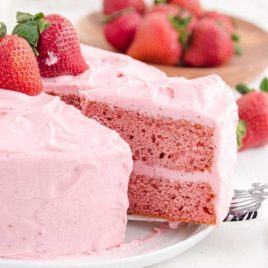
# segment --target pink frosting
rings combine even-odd
[[[234,168],[236,161],[237,152],[236,143],[236,128],[238,117],[237,110],[237,106],[231,90],[217,75],[213,75],[192,80],[188,80],[183,78],[168,78],[165,74],[154,68],[125,56],[89,47],[82,46],[83,53],[90,67],[90,71],[76,77],[68,76],[59,77],[51,79],[44,79],[45,89],[49,92],[53,92],[59,95],[78,94],[90,100],[94,100],[125,108],[125,109],[137,111],[153,116],[170,117],[176,119],[184,119],[207,125],[214,128],[215,157],[212,172],[202,177],[202,180],[210,182],[216,194],[216,201],[217,219],[219,223],[225,217],[229,207],[233,193],[233,183],[235,175]],[[155,173],[170,176],[169,171],[153,167]],[[134,171],[140,172],[141,168],[137,169],[138,164],[135,163]],[[177,175],[178,179],[183,179],[184,176]],[[151,167],[142,169],[147,172]],[[191,178],[191,174],[187,174],[187,179]],[[197,175],[193,173],[192,178],[194,179]],[[172,179],[176,178],[174,175]]]
[[[132,162],[130,149],[126,142],[121,139],[117,133],[84,116],[76,109],[61,102],[58,97],[52,97],[43,93],[36,97],[32,97],[19,93],[6,90],[0,90],[0,195],[0,257],[13,258],[53,258],[57,256],[80,255],[117,246],[123,242],[126,228],[128,203],[127,192],[129,176],[132,169]]]
[[[69,75],[52,78],[43,78],[45,86],[45,91],[49,93],[55,93],[59,95],[70,94],[79,94],[78,90],[86,90],[102,86],[112,86],[116,84],[119,84],[123,81],[138,80],[143,81],[145,77],[150,80],[164,79],[166,76],[164,73],[157,69],[138,61],[134,60],[127,56],[106,51],[97,48],[81,45],[83,55],[90,67],[87,71],[80,75],[76,76],[71,76]]]

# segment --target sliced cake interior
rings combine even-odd
[[[164,218],[170,221],[217,224],[226,216],[233,192],[234,167],[236,160],[236,140],[237,108],[230,89],[219,77],[214,75],[190,81],[180,78],[176,78],[157,81],[146,82],[139,80],[125,82],[81,92],[81,102],[82,112],[87,116],[117,131],[130,145],[134,162],[134,167],[129,186],[130,214]]]

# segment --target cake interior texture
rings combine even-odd
[[[151,167],[155,166],[165,168],[177,172],[197,172],[210,171],[212,165],[214,152],[213,137],[213,129],[209,127],[189,121],[183,120],[173,120],[170,118],[155,118],[147,115],[102,103],[84,99],[82,102],[83,112],[85,115],[96,120],[106,126],[117,131],[123,139],[127,141],[131,148],[133,160],[137,162],[141,162],[145,165]],[[135,167],[130,179],[129,190],[129,198],[130,202],[129,213],[137,215],[166,218],[170,221],[177,221],[214,224],[216,221],[216,217],[213,204],[214,202],[214,194],[209,184],[204,182],[200,182],[194,183],[189,180],[179,181],[173,181],[168,177],[152,176],[136,173]]]

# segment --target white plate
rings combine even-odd
[[[0,268],[94,268],[104,267],[107,268],[139,268],[156,264],[176,256],[192,247],[208,235],[215,227],[200,225],[181,224],[178,229],[170,229],[166,223],[154,223],[130,221],[127,226],[126,243],[121,248],[106,252],[99,255],[92,256],[74,259],[51,261],[25,261],[0,259]],[[154,230],[155,226],[161,229]]]

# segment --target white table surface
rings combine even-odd
[[[244,268],[268,268],[268,219],[260,221],[253,221],[245,222],[225,223],[208,237],[192,249],[167,262],[151,267],[154,268],[197,268],[208,268],[212,267],[223,268],[243,267]],[[15,10],[34,11],[39,11],[60,12],[72,19],[74,23],[83,15],[92,11],[99,9],[101,5],[101,0],[21,0],[13,0],[13,14],[15,14]],[[209,9],[216,9],[251,21],[259,25],[268,31],[268,0],[203,0],[203,5]],[[247,153],[239,153],[238,176],[238,184],[240,184],[257,181],[264,182],[268,182],[268,147],[258,150],[253,150],[253,157],[248,157]],[[12,1],[10,0],[0,0],[0,4],[4,1]],[[266,159],[266,165],[263,164],[263,159]],[[258,84],[259,80],[252,84]],[[268,68],[265,74],[268,75]],[[259,163],[262,159],[262,164]]]

